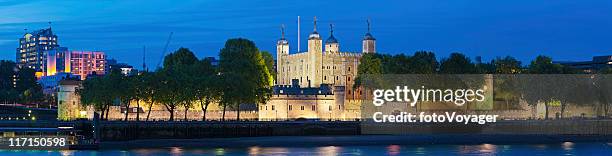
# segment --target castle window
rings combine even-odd
[[[332,111],[332,106],[330,104],[329,109],[329,111]]]
[[[339,78],[340,77],[336,76],[336,80],[339,80]]]
[[[292,105],[289,105],[289,110],[292,110]]]
[[[348,79],[349,83],[351,80],[351,78],[349,76]]]
[[[341,110],[341,105],[338,105],[338,110]]]
[[[325,66],[322,66],[322,69],[325,69]]]
[[[301,110],[304,110],[304,106],[301,106]]]
[[[268,110],[268,108],[269,107],[265,106],[265,109]]]
[[[326,80],[326,76],[324,76],[324,80]]]
[[[349,73],[351,70],[351,68],[349,66],[348,69]]]
[[[275,110],[274,104],[273,106],[272,104],[271,110]]]
[[[311,111],[315,111],[316,107],[315,105],[312,105],[311,109],[313,110]]]

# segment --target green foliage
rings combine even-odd
[[[271,75],[260,52],[252,41],[245,39],[239,38],[237,39],[231,39],[227,40],[224,48],[220,52],[220,65],[221,81],[224,85],[221,89],[223,93],[221,97],[221,104],[239,109],[240,104],[247,103],[263,103],[268,100],[271,95],[272,76]]]
[[[559,74],[563,73],[562,66],[558,64],[554,64],[552,61],[552,58],[545,56],[539,55],[541,56],[537,56],[535,60],[531,62],[531,63],[528,67],[528,72],[532,74]]]
[[[463,54],[459,53],[451,53],[449,58],[443,59],[442,58],[440,69],[440,73],[447,74],[472,74],[476,73],[476,68],[475,66],[469,58]]]
[[[516,74],[521,73],[522,69],[521,64],[521,62],[510,56],[507,56],[503,58],[497,57],[494,61],[493,59],[493,64],[495,67],[495,73],[502,74]]]
[[[436,71],[439,65],[438,61],[437,61],[434,53],[433,52],[421,51],[417,51],[410,59],[408,65],[410,69],[409,73],[416,74],[431,74],[436,73]]]
[[[196,87],[194,79],[196,73],[192,70],[198,60],[190,50],[186,48],[179,48],[178,50],[164,57],[164,66],[156,75],[159,81],[159,89],[154,96],[154,100],[164,105],[166,109],[170,114],[170,120],[174,122],[174,112],[178,106],[183,106],[187,110],[192,107],[191,101],[195,101],[195,93]]]
[[[360,86],[364,85],[367,76],[372,75],[378,75],[382,74],[383,67],[382,62],[381,55],[374,54],[370,53],[365,53],[360,59],[360,64],[358,67],[358,73],[356,78],[355,79],[355,83],[353,87],[354,89]]]
[[[275,62],[273,56],[267,51],[262,51],[261,53],[264,60],[266,66],[274,81],[275,79],[276,81],[277,73],[274,67]]]
[[[35,75],[35,71],[29,68],[18,68],[14,62],[10,61],[0,60],[0,102],[5,103],[10,103],[15,102],[31,104],[33,103],[42,102],[44,98],[42,91],[42,87],[37,83]]]

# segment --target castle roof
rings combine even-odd
[[[377,40],[371,35],[372,34],[368,32],[368,33],[365,34],[364,39],[365,40]]]
[[[281,45],[281,44],[285,45],[288,44],[288,41],[283,37],[281,38],[277,41],[277,44]]]
[[[320,36],[318,32],[317,31],[313,31],[309,36],[309,40],[312,39],[320,39]]]
[[[326,41],[325,43],[327,44],[334,43],[338,43],[338,41],[332,34]]]

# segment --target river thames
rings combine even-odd
[[[62,151],[23,151],[0,150],[0,155],[7,156],[36,155],[55,156],[53,155],[72,156],[108,156],[112,155],[129,156],[170,155],[174,156],[209,155],[320,155],[324,156],[345,155],[609,155],[612,151],[612,143],[579,143],[566,142],[555,144],[520,144],[502,145],[488,144],[466,145],[387,145],[365,146],[331,146],[309,147],[260,147],[256,146],[245,148],[210,148],[206,147],[198,148],[189,148],[173,147],[149,149],[136,149],[124,150],[72,151],[68,150]]]

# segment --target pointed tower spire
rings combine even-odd
[[[282,37],[280,38],[284,39],[285,37],[285,32],[284,28],[285,30],[285,25],[283,24],[281,24],[281,29]]]
[[[367,20],[367,32],[370,33],[371,27],[371,22],[369,17]]]
[[[330,33],[332,37],[333,35],[333,24],[330,24]]]
[[[316,33],[317,25],[317,19],[315,15],[314,17],[314,21],[313,19],[314,26],[314,30]]]
[[[51,22],[49,20],[48,24],[50,30],[51,28]]]

